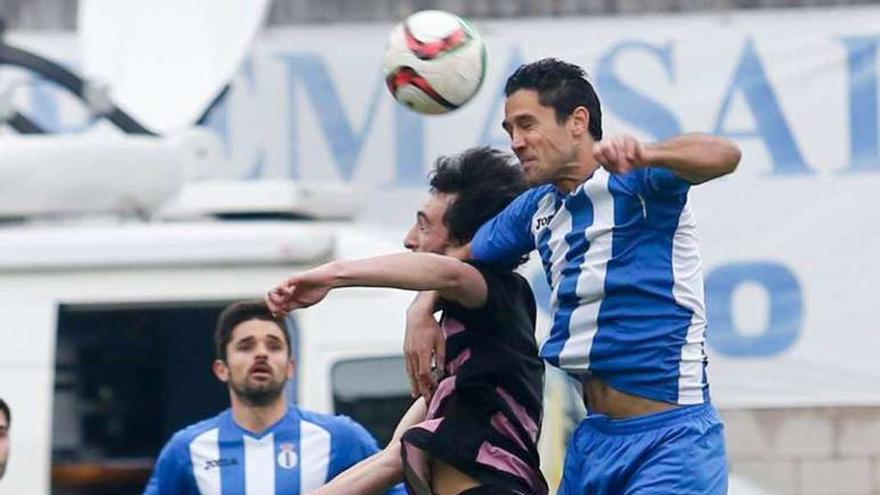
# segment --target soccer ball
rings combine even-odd
[[[411,109],[424,114],[443,114],[459,108],[472,98],[481,86],[486,71],[486,48],[478,32],[468,23],[454,14],[437,10],[424,10],[411,15],[391,30],[388,46],[383,59],[383,68],[387,86],[395,99]]]

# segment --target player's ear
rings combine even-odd
[[[213,361],[212,370],[219,381],[226,383],[229,381],[229,369],[226,363],[223,360],[217,359]]]
[[[286,372],[286,375],[288,379],[292,379],[295,371],[296,369],[296,362],[292,356],[288,359],[288,360]]]
[[[589,130],[590,114],[586,107],[582,106],[578,106],[573,111],[568,120],[570,130],[575,138],[580,138],[587,134]]]

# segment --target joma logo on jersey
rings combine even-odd
[[[209,470],[213,468],[217,468],[229,466],[233,466],[238,464],[238,460],[235,458],[221,458],[214,460],[207,460],[205,463],[205,470]]]
[[[540,217],[536,219],[535,223],[535,227],[534,227],[536,231],[541,229],[543,227],[548,226],[551,221],[553,217],[553,215],[547,215],[549,216]]]

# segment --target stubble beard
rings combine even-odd
[[[254,407],[264,407],[269,405],[276,401],[281,397],[287,380],[284,379],[279,382],[271,382],[262,384],[252,385],[246,383],[236,383],[230,382],[230,387],[232,391],[240,401],[249,406]]]

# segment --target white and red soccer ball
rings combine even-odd
[[[478,32],[468,23],[454,14],[437,10],[425,10],[413,14],[392,29],[389,38],[389,43],[383,59],[383,69],[387,85],[393,97],[409,108],[424,114],[442,114],[456,109],[468,102],[480,88],[486,69],[486,47]]]

